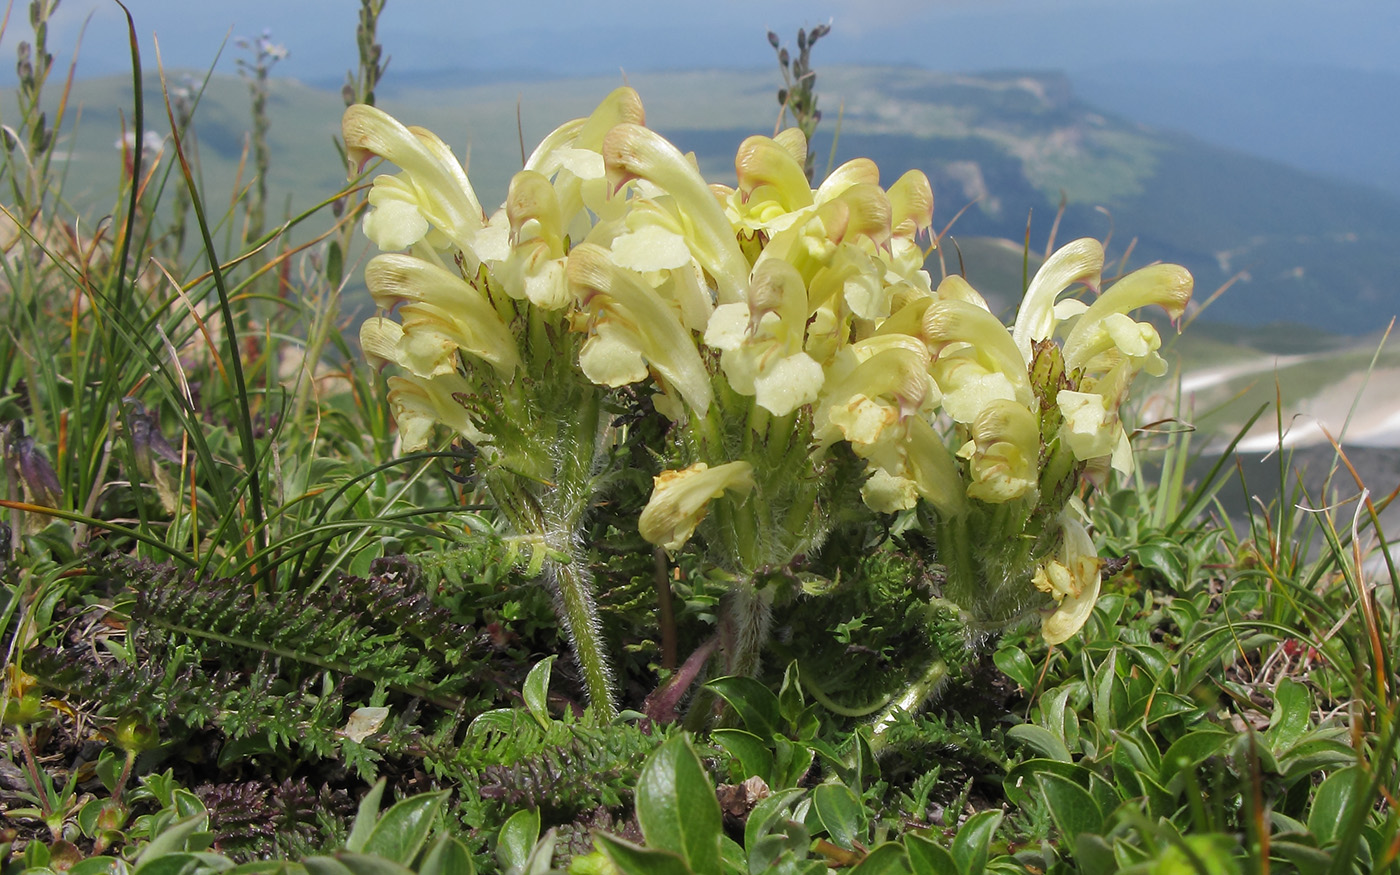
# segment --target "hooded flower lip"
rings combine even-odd
[[[1004,326],[988,311],[962,300],[944,299],[933,302],[924,313],[923,334],[935,356],[932,373],[943,392],[943,407],[956,422],[970,423],[989,402],[998,399],[1011,400],[1029,409],[1032,398],[1027,372],[1027,363]]]
[[[853,367],[844,368],[840,376],[831,381],[819,404],[814,424],[814,435],[825,443],[844,438],[859,457],[881,459],[881,451],[904,436],[906,419],[930,414],[938,392],[927,373],[928,355],[919,345],[885,342],[893,338],[881,337],[853,348],[844,358],[860,358],[860,347],[866,347],[868,356]]]
[[[653,494],[639,517],[639,531],[648,542],[664,547],[667,551],[677,551],[687,542],[706,515],[711,501],[729,491],[745,494],[755,486],[751,465],[744,461],[734,461],[711,468],[705,462],[698,462],[684,469],[664,471],[654,478]]]
[[[381,254],[370,261],[365,270],[365,281],[377,306],[385,311],[398,308],[404,323],[398,346],[404,355],[397,361],[423,378],[456,371],[456,347],[490,364],[505,378],[521,364],[514,337],[494,309],[475,288],[455,274],[415,257],[401,254]],[[422,343],[430,337],[451,340],[452,348],[443,345],[440,353],[424,359],[421,355]]]
[[[721,304],[711,317],[704,336],[706,344],[721,351],[721,365],[732,388],[740,394],[753,395],[758,405],[778,416],[786,416],[801,406],[816,400],[824,382],[824,370],[804,349],[806,324],[808,315],[806,290],[796,269],[780,259],[760,259],[752,273],[746,303]]]
[[[1082,283],[1094,292],[1098,290],[1104,258],[1102,244],[1091,238],[1080,238],[1058,249],[1042,264],[1029,285],[1019,308],[1012,335],[1025,360],[1030,361],[1032,344],[1052,337],[1057,323],[1066,315],[1057,305],[1059,295],[1075,283]],[[1083,309],[1077,302],[1070,309]]]
[[[590,316],[590,335],[580,352],[580,365],[590,379],[602,385],[617,387],[646,378],[650,367],[664,379],[663,390],[674,388],[692,409],[702,414],[709,408],[713,394],[709,377],[690,333],[681,323],[677,310],[629,271],[614,266],[608,251],[595,244],[583,243],[573,249],[568,257],[567,277],[574,296]]]
[[[409,128],[375,107],[359,104],[347,108],[342,120],[342,130],[354,175],[372,157],[381,157],[400,167],[403,173],[378,177],[370,194],[372,209],[365,219],[365,232],[383,249],[401,249],[416,243],[434,227],[459,247],[468,248],[472,234],[484,223],[484,213],[467,176],[447,146],[432,133],[420,128]]]
[[[1126,356],[1141,359],[1155,352],[1156,346],[1145,349],[1156,336],[1156,331],[1144,323],[1137,323],[1126,315],[1129,311],[1152,305],[1162,306],[1174,321],[1182,315],[1193,291],[1193,278],[1186,269],[1174,264],[1157,264],[1137,270],[1115,283],[1079,316],[1063,345],[1066,368],[1073,369],[1088,366],[1095,357],[1116,347]],[[1139,329],[1143,324],[1151,333]]]
[[[670,143],[654,131],[634,124],[623,123],[615,126],[604,139],[602,149],[608,182],[614,192],[630,180],[641,179],[657,187],[671,197],[686,223],[687,240],[696,259],[716,282],[720,304],[742,301],[744,284],[749,273],[749,263],[739,248],[732,228],[721,206],[693,163]]]
[[[790,213],[813,205],[813,194],[802,166],[791,152],[771,137],[753,136],[745,140],[738,149],[735,162],[739,194],[744,201],[771,200],[784,213]]]
[[[475,444],[487,443],[489,438],[478,430],[459,399],[470,395],[471,385],[457,373],[441,377],[427,379],[411,376],[390,376],[387,381],[389,403],[399,430],[401,447],[405,451],[421,450],[428,446],[433,427],[438,423],[442,423]]]
[[[990,503],[1002,503],[1023,497],[1036,486],[1039,472],[1040,433],[1037,417],[1025,407],[1011,401],[999,399],[986,404],[969,428],[971,438],[957,454],[967,459],[972,480],[967,489],[967,496]]]
[[[1101,585],[1101,562],[1097,556],[1092,540],[1085,526],[1075,515],[1076,508],[1071,506],[1062,511],[1059,519],[1062,536],[1061,547],[1037,568],[1033,581],[1036,587],[1054,598],[1058,606],[1043,620],[1042,635],[1048,644],[1061,644],[1077,633],[1087,621],[1098,597]]]

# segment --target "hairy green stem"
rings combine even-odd
[[[552,585],[560,616],[573,647],[597,721],[605,724],[616,716],[612,672],[593,595],[592,576],[586,565],[577,559],[566,563],[550,562],[546,567],[546,574]]]
[[[756,675],[760,665],[762,648],[767,639],[772,614],[771,595],[755,586],[751,579],[737,582],[723,597],[720,606],[720,635],[725,662],[725,674],[751,677]]]

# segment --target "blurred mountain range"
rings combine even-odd
[[[1170,125],[1189,109],[1191,90],[1209,88],[1223,72],[1183,71],[1180,93],[1130,88],[1133,71],[1092,75],[1018,71],[973,75],[938,73],[911,67],[834,67],[820,70],[818,89],[825,117],[813,146],[822,159],[873,158],[890,183],[909,168],[920,168],[933,180],[937,203],[935,224],[940,230],[962,211],[943,242],[943,267],[956,272],[962,243],[981,247],[979,270],[996,284],[984,290],[1009,302],[1020,296],[1022,244],[1028,232],[1032,254],[1044,252],[1053,225],[1058,243],[1086,235],[1109,240],[1110,257],[1126,259],[1128,269],[1156,260],[1182,262],[1197,276],[1198,301],[1233,279],[1201,319],[1250,326],[1285,323],[1307,330],[1359,336],[1379,330],[1400,310],[1400,196],[1395,188],[1395,161],[1342,178],[1307,169],[1309,151],[1325,149],[1329,128],[1300,132],[1266,157],[1229,148],[1230,125],[1267,124],[1271,112],[1262,106],[1253,121],[1226,112],[1214,141],[1136,120],[1153,116]],[[498,204],[526,149],[561,121],[584,114],[620,81],[619,77],[442,85],[455,77],[442,75],[381,89],[380,105],[404,121],[436,130],[468,163],[483,203]],[[694,154],[709,179],[733,179],[733,152],[745,136],[774,130],[779,112],[770,71],[693,71],[629,75],[648,107],[648,123]],[[274,208],[293,213],[331,196],[345,177],[333,145],[343,107],[336,91],[275,79],[270,103]],[[112,210],[119,160],[114,144],[130,120],[130,79],[110,77],[77,82],[69,104],[81,109],[80,124],[63,142],[71,159],[65,195],[99,213]],[[195,123],[199,170],[214,199],[232,198],[248,125],[247,85],[235,77],[215,76],[204,85]],[[1327,101],[1325,85],[1298,92],[1352,142],[1366,137],[1363,94]],[[146,90],[148,124],[162,134],[166,122],[157,80],[149,79]],[[1400,125],[1400,112],[1375,122],[1377,132]],[[170,84],[200,92],[201,82],[174,77]],[[978,237],[1013,241],[989,247]],[[1400,88],[1372,101],[1394,100]]]

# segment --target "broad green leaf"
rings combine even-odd
[[[667,850],[644,847],[600,832],[595,839],[596,843],[612,861],[623,875],[696,875],[680,856]],[[718,842],[716,842],[716,862],[718,862]]]
[[[1019,807],[1023,807],[1032,803],[1032,794],[1035,788],[1035,776],[1041,773],[1055,774],[1077,783],[1087,791],[1092,778],[1089,770],[1081,765],[1049,759],[1033,759],[1019,763],[1010,769],[1003,780],[1003,789],[1011,803]]]
[[[1270,841],[1270,855],[1281,858],[1291,864],[1300,875],[1324,875],[1330,871],[1332,863],[1332,854],[1315,847],[1287,840]]]
[[[930,839],[907,832],[903,839],[908,859],[913,875],[960,875],[956,862],[949,851]]]
[[[807,793],[806,789],[794,788],[776,792],[756,805],[750,813],[745,825],[745,847],[752,849],[757,841],[769,834],[777,824],[785,820],[790,808]]]
[[[553,869],[552,865],[555,846],[557,842],[557,828],[551,828],[539,840],[531,851],[526,860],[522,875],[548,875]]]
[[[363,852],[368,855],[375,855],[405,866],[410,866],[420,851],[449,794],[447,790],[438,792],[419,794],[397,803],[384,813],[365,842]]]
[[[813,807],[823,826],[834,843],[848,850],[853,850],[858,837],[863,830],[862,817],[863,811],[860,801],[852,791],[843,784],[823,783],[812,791]]]
[[[117,868],[118,859],[108,856],[94,856],[83,860],[72,866],[68,871],[68,875],[106,875],[126,870]]]
[[[377,821],[382,798],[386,785],[386,779],[380,778],[371,788],[361,800],[346,843],[346,850],[353,852],[361,852]]]
[[[1163,756],[1158,777],[1159,782],[1173,792],[1180,792],[1185,771],[1194,769],[1209,757],[1217,753],[1232,737],[1228,734],[1212,729],[1203,729],[1188,733],[1180,737],[1171,745]]]
[[[1356,763],[1356,753],[1351,747],[1337,740],[1326,738],[1320,738],[1313,741],[1303,741],[1299,743],[1278,761],[1278,770],[1284,775],[1285,783],[1289,783],[1318,771],[1347,766]]]
[[[849,870],[852,875],[910,875],[911,869],[902,844],[891,841],[880,844],[869,852],[856,866]]]
[[[525,872],[530,855],[539,837],[540,825],[540,817],[537,809],[523,809],[514,813],[500,829],[495,855],[498,862],[503,871],[518,875]]]
[[[191,852],[179,852],[161,855],[134,868],[133,875],[184,875],[194,872],[223,872],[233,868],[233,862],[219,854]]]
[[[1148,804],[1149,814],[1155,818],[1170,818],[1181,806],[1177,798],[1180,792],[1174,793],[1161,785],[1146,772],[1140,772],[1137,778],[1142,785]]]
[[[318,855],[302,859],[302,864],[310,875],[353,875],[350,869],[344,864],[334,857]]]
[[[1091,793],[1071,780],[1050,773],[1041,773],[1036,776],[1055,824],[1072,844],[1080,833],[1100,833],[1103,827],[1103,813]]]
[[[173,822],[151,840],[141,851],[135,861],[138,866],[166,854],[182,852],[187,842],[207,825],[207,816],[203,814],[193,814]]]
[[[721,811],[712,786],[699,759],[684,735],[675,735],[651,754],[643,768],[637,785],[635,806],[639,823],[649,848],[673,852],[686,862],[696,875],[720,875],[720,858]]]
[[[548,729],[551,721],[548,711],[547,697],[552,665],[556,657],[552,655],[541,660],[533,666],[527,676],[522,689],[522,695],[527,709],[542,729]]]
[[[804,744],[792,742],[781,736],[774,736],[775,755],[774,772],[774,788],[786,788],[798,785],[803,781],[814,760],[814,752]]]
[[[973,815],[962,824],[952,844],[951,853],[960,871],[965,875],[981,875],[988,859],[990,845],[1003,818],[1002,812],[998,810],[986,810]]]
[[[1116,726],[1119,722],[1115,719],[1114,698],[1114,686],[1119,682],[1116,671],[1118,651],[1115,647],[1102,662],[1094,673],[1092,687],[1092,708],[1095,722],[1102,730],[1106,731]]]
[[[1120,805],[1123,799],[1111,782],[1095,772],[1091,772],[1089,788],[1090,794],[1095,800],[1101,810],[1106,816]]]
[[[1045,757],[1054,760],[1067,763],[1072,762],[1072,756],[1062,739],[1043,727],[1033,724],[1018,724],[1007,731],[1008,737],[1024,744]]]
[[[764,739],[770,738],[777,734],[781,710],[779,700],[768,687],[749,677],[732,676],[715,679],[706,684],[734,708],[747,730]]]
[[[1308,827],[1317,838],[1319,845],[1326,845],[1339,835],[1345,822],[1354,815],[1360,789],[1365,786],[1364,774],[1357,765],[1335,771],[1316,790],[1308,819]]]
[[[418,871],[419,875],[475,875],[475,868],[472,856],[466,846],[453,836],[443,836],[430,847]]]
[[[1081,833],[1074,842],[1074,856],[1078,871],[1088,873],[1109,873],[1118,869],[1112,848],[1104,838],[1092,833]]]
[[[1164,538],[1139,545],[1131,551],[1132,557],[1139,566],[1158,572],[1172,589],[1179,590],[1185,587],[1187,562],[1180,544]]]
[[[716,729],[711,734],[710,740],[720,746],[738,762],[742,775],[741,780],[755,775],[767,781],[772,781],[774,760],[772,751],[764,741],[752,733],[737,729]]]
[[[1029,693],[1035,687],[1036,675],[1034,664],[1022,649],[1018,647],[1008,647],[997,650],[993,655],[994,663],[1005,675]]]
[[[1159,690],[1152,697],[1148,708],[1146,721],[1149,726],[1172,716],[1202,711],[1198,703],[1189,698],[1171,693],[1166,693]]]
[[[341,852],[336,855],[336,859],[354,875],[412,875],[413,870],[407,866],[385,858],[376,854],[360,854],[349,852]]]

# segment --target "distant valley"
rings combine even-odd
[[[1234,283],[1201,318],[1243,326],[1281,322],[1348,336],[1374,332],[1400,309],[1400,198],[1373,187],[1333,180],[1125,120],[1079,100],[1066,76],[1033,72],[975,76],[937,73],[913,68],[834,68],[819,70],[818,88],[825,117],[813,148],[838,162],[862,155],[877,160],[888,181],[917,166],[934,180],[939,228],[965,207],[947,242],[985,236],[1023,242],[1029,217],[1032,252],[1043,251],[1063,196],[1065,207],[1056,235],[1060,242],[1084,235],[1110,239],[1110,255],[1121,256],[1131,246],[1128,268],[1157,260],[1177,261],[1194,271],[1200,302],[1233,277]],[[517,107],[527,145],[567,118],[585,113],[622,78],[383,89],[380,104],[406,121],[436,130],[465,158],[484,203],[499,203],[510,174],[521,165]],[[630,75],[648,107],[649,123],[695,155],[710,178],[732,178],[733,150],[747,134],[773,130],[779,113],[768,71],[705,71]],[[290,213],[332,194],[342,177],[332,145],[342,107],[337,94],[282,79],[274,82],[271,137],[275,152],[270,183]],[[119,156],[112,145],[120,132],[130,81],[115,77],[78,83],[73,100],[83,114],[71,151],[69,191],[98,211],[111,210],[110,186]],[[247,101],[245,84],[231,76],[211,80],[196,117],[201,172],[210,192],[231,192],[243,146]],[[147,123],[159,132],[166,126],[156,81],[148,81]],[[994,269],[1017,282],[987,291],[1012,299],[1019,293],[1019,270]],[[957,247],[944,253],[944,263],[957,265]]]

